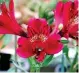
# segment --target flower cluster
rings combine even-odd
[[[70,37],[77,40],[78,38],[78,1],[76,0],[73,2],[69,1],[69,2],[64,3],[60,1],[60,3],[59,1],[54,12],[55,14],[55,24],[57,28],[59,27],[57,26],[63,25],[61,26],[63,27],[61,31],[60,27],[61,28],[60,26],[59,30],[60,28],[59,34],[63,37],[67,37],[66,38]],[[57,30],[57,29],[56,28],[56,30]]]
[[[50,26],[48,24],[46,20],[47,19],[41,18],[31,18],[28,22],[28,26],[26,30],[28,32],[23,31],[22,27],[18,24],[15,18],[14,13],[14,7],[13,0],[10,0],[9,7],[9,11],[7,8],[5,4],[5,3],[0,4],[0,8],[1,12],[0,17],[0,34],[12,34],[21,36],[18,40],[18,47],[16,51],[18,55],[24,58],[28,58],[29,57],[34,56],[37,61],[38,62],[42,62],[44,59],[46,55],[51,55],[55,54],[59,52],[63,49],[63,43],[61,41],[61,37],[69,38],[70,37],[74,39],[78,40],[78,25],[77,21],[78,13],[78,2],[75,0],[74,2],[70,1],[69,1],[65,3],[64,3],[60,1],[58,2],[54,11],[54,15],[55,21],[54,20],[55,28],[54,26],[53,31],[50,30],[52,30]]]

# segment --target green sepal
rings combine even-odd
[[[48,66],[51,62],[53,58],[53,55],[47,55],[42,63],[42,66]]]
[[[68,44],[70,42],[67,40],[62,40],[60,41],[64,44]]]

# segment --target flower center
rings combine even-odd
[[[48,37],[42,34],[39,35],[35,35],[29,40],[32,42],[37,41],[35,40],[39,40],[43,42],[46,41],[47,38]]]
[[[38,59],[38,57],[43,50],[42,48],[36,48],[35,52],[36,52],[35,58]]]

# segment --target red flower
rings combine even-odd
[[[5,4],[5,3],[0,4],[1,13],[0,18],[0,34],[14,34],[24,36],[26,36],[26,34],[24,33],[19,25],[16,20],[14,16],[14,9],[13,0],[10,0],[9,7],[9,11],[7,8]]]
[[[60,28],[59,29],[60,24],[62,24],[62,28],[61,26],[62,30],[59,31],[59,33],[62,37],[63,36],[67,38],[70,37],[76,39],[78,39],[78,24],[76,20],[78,16],[78,4],[77,0],[76,0],[73,2],[69,1],[69,2],[64,3],[60,1],[60,3],[59,1],[57,5],[54,13],[55,13],[55,20],[56,28],[55,32],[57,32]]]
[[[59,35],[54,33],[55,34],[50,34],[50,28],[47,24],[46,20],[44,19],[36,19],[34,18],[29,21],[27,30],[28,32],[28,37],[30,38],[27,38],[21,37],[18,41],[19,46],[17,50],[18,55],[22,57],[27,58],[31,56],[35,56],[36,60],[39,62],[43,61],[44,57],[48,54],[53,55],[51,54],[55,54],[62,50],[63,46],[63,45],[60,41],[60,36]]]
[[[18,55],[22,57],[27,58],[31,56],[35,56],[36,60],[39,62],[43,61],[43,60],[47,53],[48,54],[55,54],[62,50],[63,46],[64,45],[60,42],[60,38],[61,38],[58,34],[52,33],[54,34],[50,34],[50,28],[47,24],[46,20],[44,19],[36,19],[34,18],[29,21],[27,31],[28,31],[27,34],[29,35],[26,35],[26,34],[21,28],[16,21],[15,17],[14,16],[14,11],[13,0],[10,0],[9,10],[7,9],[5,3],[0,4],[0,8],[2,12],[0,16],[0,33],[3,34],[14,34],[22,36],[18,41],[18,44],[19,46],[17,50]]]

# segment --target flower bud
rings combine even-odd
[[[59,30],[62,30],[63,26],[63,24],[61,22],[58,27]]]

